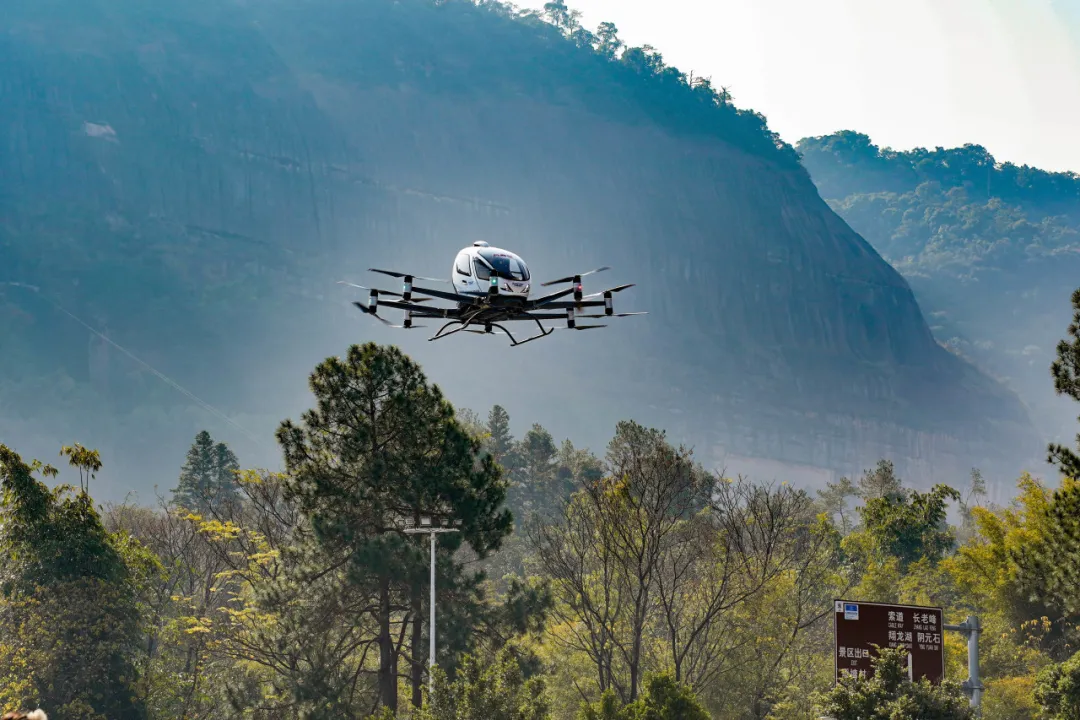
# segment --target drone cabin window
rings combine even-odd
[[[479,254],[495,269],[498,276],[518,281],[529,281],[529,271],[523,262],[518,258],[509,254],[498,252],[485,251]],[[481,279],[488,279],[490,271],[480,262],[476,261],[477,277]]]
[[[467,253],[460,253],[456,262],[456,270],[460,273],[467,276],[471,276],[469,257]]]
[[[476,278],[481,281],[485,281],[490,279],[490,271],[480,260],[476,259],[474,263]]]

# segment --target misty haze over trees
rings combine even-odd
[[[712,81],[667,66],[654,47],[625,47],[611,22],[589,31],[562,1],[533,14],[493,0],[223,3],[211,0],[152,7],[124,0],[44,3],[12,0],[0,22],[0,103],[14,118],[0,165],[0,259],[0,710],[43,707],[51,720],[392,720],[817,720],[969,720],[964,640],[945,635],[946,683],[907,683],[901,653],[880,653],[874,677],[834,684],[833,599],[942,606],[946,622],[981,616],[985,720],[1079,716],[1080,545],[1080,295],[1072,265],[1080,212],[1077,177],[997,164],[982,148],[892,153],[851,132],[789,145]],[[330,278],[375,264],[436,260],[479,234],[508,239],[549,268],[615,256],[649,281],[645,301],[662,323],[518,355],[467,344],[437,349],[407,334],[398,344],[354,340],[363,327],[345,302],[323,295]],[[829,469],[835,477],[819,486],[725,469],[724,452]],[[436,627],[428,627],[429,540],[403,530],[427,516],[461,523],[436,543]],[[968,361],[1007,381],[1039,415],[1053,401],[1069,413],[1031,419],[1021,399]],[[907,276],[934,319],[928,326],[907,284],[875,249]],[[815,194],[821,193],[870,243],[855,235]],[[436,668],[426,662],[431,633],[437,641]],[[1061,483],[1040,479],[1047,460]]]
[[[909,280],[938,340],[1012,386],[1032,409],[1032,416],[1043,435],[1061,440],[1072,434],[1071,409],[1053,396],[1045,376],[1062,323],[1067,320],[1067,300],[1080,276],[1080,176],[999,162],[981,145],[900,152],[875,146],[865,134],[848,131],[800,141],[797,147],[823,198]]]
[[[936,344],[905,280],[823,203],[796,153],[717,82],[670,67],[654,47],[625,47],[612,24],[583,29],[572,9],[554,2],[538,15],[495,3],[365,0],[224,4],[211,0],[137,7],[123,0],[91,0],[72,7],[19,1],[6,5],[1,98],[14,127],[0,170],[13,180],[2,195],[0,329],[9,340],[0,359],[0,432],[37,457],[72,437],[114,459],[98,491],[111,500],[175,486],[161,459],[182,463],[191,437],[204,428],[254,464],[277,468],[280,458],[269,438],[280,418],[305,407],[301,378],[319,359],[361,339],[400,343],[460,405],[480,395],[597,448],[606,441],[601,430],[628,416],[667,430],[711,467],[735,466],[818,486],[889,456],[903,475],[924,489],[982,466],[992,495],[1008,496],[1014,475],[1040,457],[1045,441],[1020,397]],[[522,352],[476,343],[427,343],[414,332],[395,339],[363,322],[337,280],[356,280],[371,266],[399,267],[428,275],[446,272],[456,250],[480,237],[511,246],[544,278],[611,263],[613,283],[636,282],[647,320],[590,337],[553,338]],[[521,376],[549,377],[559,367],[557,383],[520,382]]]

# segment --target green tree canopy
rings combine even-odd
[[[1036,683],[1035,700],[1041,707],[1043,720],[1074,720],[1080,717],[1080,653],[1077,653],[1063,663],[1051,665],[1039,673]]]
[[[43,706],[61,720],[142,720],[147,715],[136,691],[138,672],[134,661],[140,630],[135,581],[124,553],[134,562],[142,562],[138,543],[108,534],[85,489],[74,495],[66,484],[51,490],[33,474],[57,475],[56,469],[36,461],[27,464],[14,450],[0,444],[0,479],[4,491],[0,512],[0,576],[3,580],[0,606],[0,704],[25,707]],[[102,467],[97,452],[76,446],[62,450],[84,479]]]
[[[689,687],[677,681],[669,673],[657,673],[646,677],[642,695],[634,702],[623,705],[613,691],[607,691],[597,703],[581,706],[577,720],[709,720],[710,716]]]
[[[923,679],[916,682],[907,681],[906,650],[882,648],[879,655],[871,660],[875,672],[868,678],[844,678],[829,691],[818,696],[817,700],[821,714],[835,720],[973,720],[974,713],[958,684],[948,681],[936,686]]]
[[[865,530],[877,543],[878,547],[888,554],[899,559],[903,568],[925,557],[936,563],[954,543],[954,532],[946,525],[947,501],[961,499],[958,491],[946,485],[936,485],[928,494],[912,490],[902,495],[893,494],[880,497],[874,497],[867,501],[861,512]]]
[[[488,662],[469,655],[464,657],[453,681],[449,680],[444,672],[437,669],[434,678],[434,691],[427,705],[413,715],[415,720],[549,720],[550,712],[544,679],[538,676],[526,678],[520,666],[508,649],[502,649]]]

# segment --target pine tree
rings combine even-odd
[[[417,524],[423,515],[460,521],[460,532],[440,535],[439,594],[467,585],[461,566],[452,561],[452,554],[465,541],[481,559],[497,549],[512,529],[512,515],[502,507],[507,485],[491,455],[481,455],[481,443],[456,420],[454,411],[436,386],[429,384],[419,366],[398,349],[369,343],[350,347],[345,358],[332,357],[319,364],[310,377],[310,387],[316,398],[316,407],[305,412],[299,424],[284,420],[277,433],[290,479],[288,494],[309,518],[321,544],[347,548],[352,558],[351,579],[359,592],[370,592],[378,621],[379,691],[382,705],[396,711],[398,667],[402,650],[390,626],[407,613],[412,624],[411,651],[413,701],[419,703],[426,652],[422,631],[428,574],[427,539],[404,534],[407,519]]]
[[[878,461],[876,467],[872,470],[864,472],[858,483],[858,495],[864,502],[874,499],[898,499],[903,498],[904,494],[901,480],[896,476],[893,461],[883,459]]]
[[[558,451],[551,433],[535,422],[519,443],[514,447],[515,465],[512,471],[513,483],[508,503],[516,512],[520,523],[533,513],[543,513],[550,509],[554,499],[552,495],[558,469]]]
[[[197,434],[194,442],[188,452],[180,474],[178,486],[173,491],[174,500],[184,508],[194,511],[205,511],[211,504],[234,501],[238,496],[235,472],[239,471],[239,462],[235,454],[222,442],[215,443],[208,432],[204,430]]]
[[[487,429],[489,436],[488,442],[490,451],[498,463],[506,467],[506,461],[513,448],[514,440],[510,430],[510,420],[508,412],[501,405],[495,405],[490,411],[487,422]]]
[[[1080,403],[1080,288],[1076,288],[1071,299],[1074,312],[1072,321],[1067,331],[1072,340],[1061,340],[1057,346],[1057,359],[1052,363],[1051,368],[1055,391],[1058,395],[1065,394]],[[1060,444],[1052,443],[1048,447],[1048,462],[1057,466],[1064,475],[1080,480],[1080,454]],[[1080,432],[1076,437],[1077,449],[1080,450]]]

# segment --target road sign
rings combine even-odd
[[[834,609],[835,665],[835,677],[837,681],[844,675],[866,677],[872,675],[871,658],[877,656],[875,645],[882,648],[905,647],[908,651],[908,677],[914,680],[925,678],[936,685],[944,678],[943,617],[941,608],[870,603],[836,600]]]

